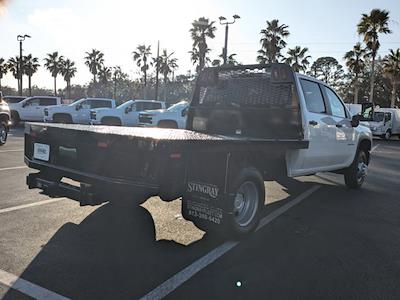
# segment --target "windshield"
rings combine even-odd
[[[384,113],[382,112],[375,112],[373,117],[373,121],[376,122],[380,122],[384,120]]]
[[[116,108],[118,109],[123,109],[128,106],[130,106],[133,102],[134,101],[131,100],[127,101],[121,104]]]
[[[83,98],[78,100],[77,100],[67,106],[74,106],[78,104],[79,103],[83,102],[83,101],[87,99]]]
[[[167,110],[171,112],[179,112],[185,108],[188,104],[187,102],[180,102],[178,103],[177,103],[169,107]]]

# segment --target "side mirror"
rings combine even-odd
[[[351,121],[351,126],[353,127],[357,127],[359,125],[361,116],[359,115],[353,115]]]
[[[81,109],[81,104],[77,104],[75,107],[76,112],[77,111]]]
[[[25,108],[27,106],[27,102],[23,102],[25,103],[22,103],[22,108]]]
[[[130,107],[126,107],[125,110],[125,114],[128,114],[131,110],[131,108]]]
[[[183,117],[187,116],[188,112],[188,108],[186,108],[182,110],[181,115]]]

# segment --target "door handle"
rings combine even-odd
[[[313,126],[319,125],[318,124],[318,122],[314,120],[310,120],[312,121],[309,121],[309,124]]]
[[[342,128],[344,126],[341,124],[336,124],[337,129],[338,128]]]

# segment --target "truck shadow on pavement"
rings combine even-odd
[[[220,238],[206,233],[202,239],[185,246],[174,241],[156,240],[155,224],[152,216],[144,207],[132,205],[117,205],[110,202],[102,205],[84,219],[80,224],[68,223],[64,224],[45,245],[21,275],[22,278],[64,296],[75,299],[87,298],[96,299],[136,299],[142,296],[223,242]],[[304,191],[315,183],[301,183],[295,180],[288,180],[287,185],[288,198],[280,202],[284,203],[299,194],[299,185]],[[279,203],[275,203],[266,206],[265,213],[279,205]],[[3,299],[13,299],[11,290]]]

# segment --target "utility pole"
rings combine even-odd
[[[19,95],[22,96],[23,86],[23,68],[22,47],[22,43],[25,39],[26,38],[31,38],[31,36],[24,34],[26,35],[19,35],[18,34],[17,39],[19,42],[19,49],[20,47],[18,70],[19,89]]]
[[[229,22],[225,20],[227,20],[225,17],[221,16],[219,17],[220,23],[220,25],[225,25],[225,41],[223,50],[222,54],[224,63],[222,64],[226,65],[227,64],[228,50],[227,52],[228,42],[228,35],[229,25],[235,23],[236,20],[241,18],[240,17],[240,16],[236,14],[234,15],[233,16],[233,21]]]
[[[157,50],[156,67],[156,78],[155,95],[155,100],[158,100],[158,96],[159,80],[159,48],[160,44],[159,40],[157,46]]]

